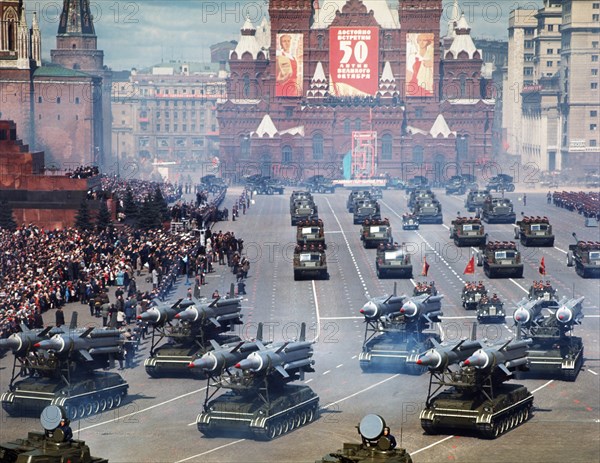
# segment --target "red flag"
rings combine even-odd
[[[539,268],[539,273],[542,275],[546,275],[546,273],[545,262],[544,257],[542,257]]]
[[[430,266],[427,262],[426,258],[425,256],[424,260],[422,272],[421,276],[428,276],[428,271]]]
[[[464,270],[463,274],[474,274],[475,272],[475,261],[474,256],[472,256]]]

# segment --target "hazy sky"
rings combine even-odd
[[[93,13],[99,48],[105,51],[105,63],[114,70],[140,68],[168,60],[210,61],[209,45],[226,40],[238,40],[240,27],[247,15],[257,24],[267,13],[268,4],[266,0],[211,1],[207,0],[90,0],[90,6]],[[538,8],[543,0],[516,1],[508,0],[490,1],[460,0],[459,4],[472,26],[472,35],[477,38],[507,39],[508,13],[515,8]],[[43,35],[43,58],[49,59],[50,51],[57,44],[55,39],[63,0],[25,0],[28,21],[30,25],[33,11],[37,11]],[[444,0],[444,11],[441,30],[445,34],[447,21],[451,16],[452,0]],[[398,0],[369,0],[397,4]],[[320,0],[321,8],[329,0]]]

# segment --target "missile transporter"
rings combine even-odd
[[[482,220],[489,224],[515,224],[516,216],[511,200],[507,198],[492,198],[491,196],[483,203],[482,214]]]
[[[542,315],[543,300],[534,300],[522,305],[515,311],[514,318],[518,333],[521,337],[526,336],[532,340],[528,355],[530,366],[528,371],[519,375],[525,377],[538,377],[575,381],[582,367],[584,359],[584,346],[581,338],[571,334],[574,326],[580,324],[583,317],[582,304],[584,297],[570,299],[564,298],[554,306],[556,310],[548,315]]]
[[[349,213],[354,213],[355,202],[363,200],[371,199],[370,191],[366,190],[355,190],[350,192],[347,201],[346,207]]]
[[[514,242],[502,242],[496,241],[488,243],[483,251],[478,254],[478,260],[483,266],[485,274],[489,278],[523,278],[524,265],[521,261],[521,255]]]
[[[393,241],[392,234],[392,230],[388,219],[381,220],[366,220],[363,224],[360,237],[364,248],[375,248],[381,245],[391,244]]]
[[[569,250],[567,256],[567,266],[572,267],[574,266],[577,274],[583,278],[600,278],[600,242],[584,241],[578,240],[576,234],[572,233],[577,242],[578,243],[569,245]]]
[[[423,368],[415,364],[419,354],[433,346],[433,341],[440,341],[440,337],[433,330],[434,324],[440,321],[439,317],[443,315],[441,309],[441,300],[443,296],[434,296],[427,294],[412,297],[396,295],[396,284],[393,295],[373,298],[364,305],[360,312],[365,318],[365,333],[362,351],[359,356],[360,367],[364,372],[381,371],[389,371],[413,374],[422,374]]]
[[[65,419],[65,425],[69,427],[69,421],[65,410],[55,405],[50,405],[43,410],[40,417],[40,423],[45,432],[29,432],[27,439],[18,439],[0,444],[0,461],[4,463],[60,463],[64,462],[77,463],[108,463],[107,459],[91,456],[89,447],[81,440],[76,440],[72,438],[61,424],[61,420]]]
[[[365,200],[355,201],[354,207],[353,218],[353,224],[363,224],[367,220],[381,220],[380,210],[380,206],[377,201],[373,199]]]
[[[515,229],[515,239],[520,239],[521,244],[525,246],[548,247],[553,247],[554,245],[555,237],[552,231],[552,228],[547,217],[530,217],[524,216],[522,219],[516,222],[517,227]]]
[[[527,368],[527,351],[529,340],[511,340],[505,343],[487,347],[482,341],[461,341],[456,344],[439,345],[418,357],[417,364],[427,366],[431,373],[428,393],[425,406],[420,415],[421,425],[426,433],[433,434],[444,432],[455,434],[464,432],[486,438],[493,439],[520,425],[530,417],[533,404],[533,395],[522,385],[506,384],[516,370]]]
[[[412,210],[412,213],[417,216],[420,224],[442,224],[443,222],[442,206],[437,199],[433,198],[434,199],[419,199],[416,203]]]
[[[488,190],[473,190],[469,192],[465,201],[465,208],[470,212],[475,212],[479,209],[483,208],[483,206],[486,200],[490,195]]]
[[[419,201],[430,201],[435,198],[435,194],[429,189],[416,189],[411,191],[407,202],[407,206],[409,209],[413,209]]]
[[[318,247],[319,245],[326,249],[324,228],[323,221],[320,219],[311,221],[299,222],[297,225],[297,230],[296,241],[298,245],[314,245]]]
[[[124,339],[118,330],[93,328],[81,329],[74,328],[72,320],[71,328],[44,339],[40,336],[47,330],[37,333],[38,339],[34,342],[29,338],[37,334],[27,331],[14,334],[22,342],[13,348],[14,360],[8,391],[0,396],[3,408],[10,416],[37,415],[48,405],[59,405],[65,408],[70,420],[78,419],[119,407],[127,394],[128,384],[119,374],[105,371],[95,371],[113,367],[115,359],[122,359],[122,350]]]
[[[413,269],[411,260],[411,256],[407,251],[405,246],[402,246],[397,243],[389,244],[380,244],[377,249],[375,265],[378,278],[413,278]]]
[[[394,447],[391,440],[387,436],[385,432],[386,426],[384,419],[378,415],[371,414],[364,417],[357,428],[362,440],[362,443],[344,443],[342,449],[338,450],[334,453],[329,453],[315,463],[373,463],[377,462],[384,463],[412,463],[412,457],[402,448]]]
[[[487,237],[483,226],[480,219],[476,218],[459,217],[451,222],[450,233],[450,237],[454,242],[456,246],[461,247],[465,246],[484,247],[486,243]]]
[[[296,199],[293,203],[291,209],[291,225],[296,227],[298,223],[307,221],[318,220],[318,208],[315,203],[311,200],[307,199]]]
[[[297,380],[304,380],[304,372],[313,372],[312,346],[313,342],[304,340],[306,328],[303,322],[299,341],[265,344],[259,339],[234,346],[226,346],[213,352],[214,360],[209,359],[200,366],[206,369],[210,376],[202,412],[196,418],[198,430],[208,437],[224,434],[249,436],[259,440],[271,440],[316,420],[319,415],[319,398],[309,386],[288,384]],[[228,390],[223,394],[214,398],[221,389]],[[202,360],[195,362],[201,364]]]
[[[329,279],[329,275],[327,269],[326,253],[322,246],[306,245],[301,246],[297,245],[294,250],[293,261],[294,280],[298,280],[306,277],[313,278]]]
[[[233,284],[228,297],[215,299],[210,302],[177,301],[173,306],[163,305],[154,307],[141,314],[138,318],[148,323],[152,329],[152,334],[150,350],[150,357],[145,360],[144,365],[148,375],[155,378],[178,376],[191,376],[197,378],[204,378],[201,370],[190,370],[187,366],[194,360],[213,348],[214,344],[218,344],[239,341],[239,337],[230,333],[235,325],[241,324],[241,298],[234,296]]]

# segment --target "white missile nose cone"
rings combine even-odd
[[[377,312],[377,307],[371,300],[364,305],[360,312],[363,314],[372,316],[376,314]]]
[[[401,313],[405,315],[406,316],[410,317],[414,316],[417,311],[417,307],[415,303],[412,301],[408,301],[402,306]]]

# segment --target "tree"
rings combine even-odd
[[[111,215],[106,203],[103,199],[100,203],[100,206],[96,222],[96,225],[98,232],[106,230],[111,223]]]
[[[16,229],[17,225],[14,219],[13,214],[13,210],[7,201],[0,201],[0,228],[7,229],[12,231]]]
[[[132,189],[129,187],[127,187],[123,203],[124,212],[127,219],[133,219],[137,218],[139,211],[138,205],[135,200]]]
[[[161,223],[170,219],[170,216],[167,202],[164,197],[160,188],[161,187],[157,185],[155,190],[153,199],[155,207],[159,215]]]
[[[84,199],[81,204],[78,212],[75,218],[75,227],[80,230],[85,231],[89,231],[93,229],[93,226],[90,220],[90,215],[89,208],[87,200]]]
[[[139,212],[137,224],[139,228],[147,230],[160,227],[162,222],[157,209],[155,205],[154,199],[151,193],[148,194],[144,201],[141,205]]]

